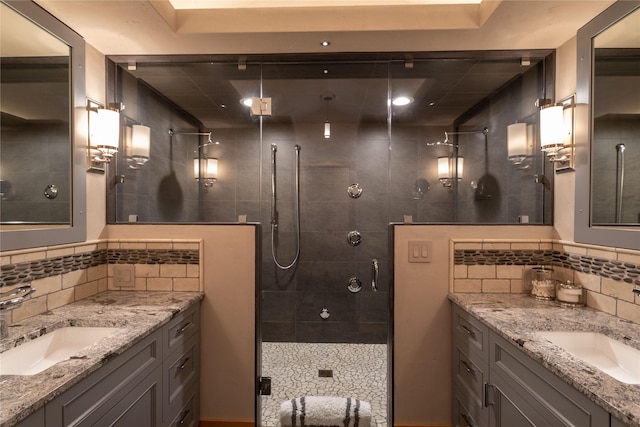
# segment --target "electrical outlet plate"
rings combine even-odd
[[[114,286],[119,287],[135,287],[135,278],[134,265],[130,264],[115,264],[113,270],[113,276]]]

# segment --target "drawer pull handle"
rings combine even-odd
[[[193,324],[192,322],[188,322],[178,330],[179,335],[180,334],[185,332],[184,331],[191,327]]]
[[[461,325],[461,327],[469,336],[474,337],[475,335],[475,333],[470,329],[466,326],[465,325]]]
[[[191,359],[192,358],[188,357],[184,359],[182,363],[177,369],[181,370],[185,370],[184,369]]]
[[[471,368],[471,367],[467,361],[461,360],[461,362],[464,366],[467,372],[469,373],[473,373],[475,372],[473,368]]]
[[[467,425],[467,427],[474,427],[474,425],[472,421],[468,415],[464,414],[460,414],[463,419]]]
[[[184,411],[181,418],[176,423],[176,425],[182,425],[185,423],[186,419],[190,412],[190,409],[188,409]]]

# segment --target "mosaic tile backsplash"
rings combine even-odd
[[[579,272],[596,275],[626,282],[631,284],[640,285],[640,265],[633,263],[607,259],[584,255],[566,253],[553,250],[480,250],[456,249],[454,253],[454,265],[515,265],[532,266],[541,265],[564,268]]]
[[[176,240],[127,241],[123,240],[85,242],[80,244],[37,248],[33,250],[6,252],[0,253],[0,293],[5,300],[20,286],[30,283],[36,291],[20,305],[13,305],[5,314],[8,324],[12,325],[24,319],[74,302],[108,290],[163,291],[201,291],[200,252],[202,243],[197,240]],[[117,286],[113,279],[115,266],[121,264],[134,265],[134,281],[127,287]]]
[[[101,249],[71,255],[21,262],[14,264],[8,264],[0,266],[0,288],[16,285],[22,283],[28,283],[35,280],[63,274],[104,264],[199,264],[199,252],[195,250],[163,250],[141,249]]]
[[[513,241],[482,239],[480,240],[452,240],[452,264],[451,291],[455,293],[526,293],[523,278],[525,271],[535,266],[545,266],[553,268],[553,278],[565,282],[570,281],[582,285],[586,291],[586,302],[588,306],[636,323],[640,323],[640,298],[631,291],[640,284],[640,252],[562,242],[551,240],[525,241]]]

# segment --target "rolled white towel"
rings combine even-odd
[[[303,396],[283,402],[280,409],[280,422],[282,427],[312,427],[316,426],[329,427],[333,426],[340,427],[371,427],[371,407],[370,403],[359,399],[328,396]]]

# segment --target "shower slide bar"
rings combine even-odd
[[[277,198],[276,189],[276,160],[277,144],[271,144],[271,241],[272,257],[274,262],[277,267],[283,270],[287,270],[295,266],[299,258],[300,250],[300,211],[299,190],[300,174],[299,157],[301,147],[297,143],[294,147],[295,153],[295,172],[294,217],[296,232],[296,252],[292,261],[287,265],[280,264],[277,258],[277,251],[275,243],[275,235],[278,228]]]
[[[624,154],[626,149],[625,144],[620,143],[615,146],[617,154],[616,163],[616,192],[615,196],[616,200],[615,207],[615,223],[622,223],[622,208],[624,184],[624,176],[625,172],[624,170],[625,156]]]

